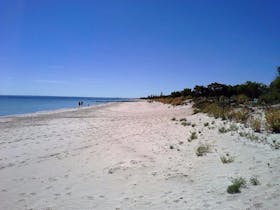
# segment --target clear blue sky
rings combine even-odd
[[[89,1],[79,0],[48,0],[44,1],[32,0],[0,0],[0,94],[33,95],[90,96],[109,96],[132,97],[145,96],[151,94],[167,93],[187,87],[191,88],[196,84],[205,85],[214,81],[229,84],[241,83],[248,80],[262,82],[267,84],[276,76],[276,66],[280,64],[280,0],[184,0],[180,1],[174,0],[111,0]]]

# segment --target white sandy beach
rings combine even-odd
[[[173,107],[164,104],[139,101],[140,102],[113,103],[82,109],[0,118],[0,209],[6,210],[27,209],[44,210],[77,209],[85,210],[90,209],[110,210],[143,209],[216,209],[226,210],[235,209],[261,209],[276,210],[280,209],[280,150],[273,149],[269,144],[252,142],[239,136],[238,131],[219,134],[218,128],[223,126],[223,122],[202,114],[192,115],[191,105]],[[245,177],[248,182],[247,187],[241,189],[241,193],[235,194],[228,194],[226,190],[231,183],[231,177]],[[211,144],[211,152],[199,158],[195,153],[195,148],[201,143]],[[234,158],[234,162],[227,164],[221,163],[220,156],[229,152]],[[172,121],[173,116],[178,119],[184,118],[196,126],[182,126],[180,121]],[[254,186],[249,183],[249,177],[256,175],[262,184]],[[193,131],[198,132],[198,138],[188,143],[188,138]],[[272,139],[280,141],[280,134],[270,135],[267,141]],[[209,128],[203,125],[209,121]]]

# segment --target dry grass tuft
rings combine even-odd
[[[276,133],[280,133],[280,110],[272,109],[265,111],[265,116],[266,120],[269,130]]]

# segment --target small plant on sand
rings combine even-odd
[[[245,178],[241,177],[236,177],[238,178],[234,178],[232,179],[232,183],[241,187],[246,187],[247,183]]]
[[[210,146],[207,144],[202,144],[198,146],[196,150],[196,154],[197,156],[201,156],[205,155],[205,154],[210,152]]]
[[[186,126],[188,125],[187,122],[182,122],[181,125]]]
[[[204,124],[205,127],[209,126],[209,123],[207,122],[205,123]]]
[[[271,131],[276,133],[280,133],[280,110],[272,109],[265,111],[265,116],[268,127]]]
[[[229,185],[227,188],[227,192],[230,194],[240,193],[241,191],[240,190],[240,186],[233,184]]]
[[[170,120],[175,121],[176,121],[176,118],[174,117]]]
[[[227,191],[227,192],[231,194],[240,193],[240,188],[242,187],[246,187],[246,180],[244,178],[240,177],[233,179],[232,180],[232,184],[228,186]]]
[[[276,150],[280,149],[280,143],[278,142],[274,139],[271,144],[272,148],[276,149]]]
[[[226,155],[222,155],[220,158],[223,164],[224,163],[225,164],[230,163],[234,161],[234,158],[227,153]]]
[[[250,122],[250,124],[252,128],[255,132],[260,132],[261,130],[261,120],[259,119],[252,119]]]
[[[219,127],[219,133],[225,133],[229,131],[224,127],[221,127],[220,129]]]
[[[195,127],[196,125],[197,124],[192,124],[192,127]]]
[[[253,185],[260,185],[260,181],[258,180],[256,176],[252,176],[250,179],[250,183]]]
[[[172,145],[169,146],[170,149],[174,149],[174,146]]]
[[[183,121],[186,122],[187,121],[186,118],[181,118],[180,121],[183,122]]]
[[[196,133],[197,132],[192,132],[190,137],[188,141],[191,142],[193,140],[197,139],[198,137]]]
[[[244,137],[252,141],[258,141],[259,139],[260,138],[252,133],[239,132],[240,137]]]

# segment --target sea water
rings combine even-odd
[[[45,96],[0,96],[0,116],[1,116],[30,113],[41,111],[45,111],[66,108],[73,108],[78,107],[79,101],[83,101],[83,106],[95,105],[104,103],[122,101],[126,101],[129,99],[119,98],[113,98],[79,97],[67,97]]]

